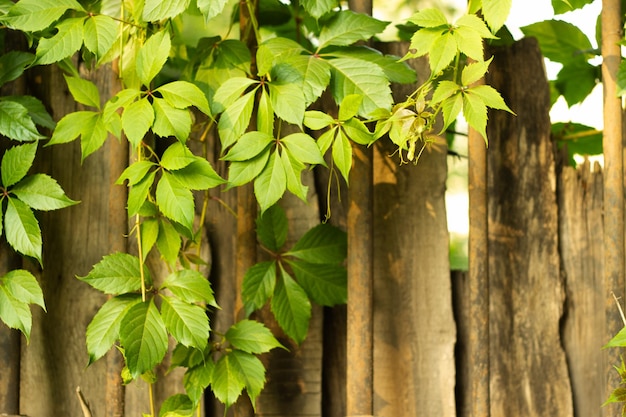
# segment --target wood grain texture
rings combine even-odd
[[[401,416],[455,416],[455,370],[454,347],[456,339],[456,329],[453,317],[448,251],[448,236],[445,203],[445,183],[447,171],[445,146],[435,146],[424,151],[417,165],[398,166],[398,159],[389,157],[393,151],[383,139],[375,151],[374,168],[375,197],[374,218],[375,281],[374,286],[374,415],[382,417]],[[402,100],[413,91],[414,86],[394,86],[395,100]],[[424,80],[429,67],[424,59],[411,62],[417,68],[419,80]],[[406,45],[392,43],[386,52],[401,56]]]
[[[119,167],[115,162],[120,157],[124,165],[128,155],[111,146],[110,139],[96,156],[89,157],[81,164],[80,146],[79,142],[47,148],[38,155],[38,167],[58,181],[70,198],[81,199],[81,204],[62,210],[44,213],[39,217],[44,240],[43,261],[45,267],[40,277],[48,310],[46,315],[34,309],[33,332],[30,345],[23,346],[20,391],[20,413],[32,416],[78,416],[83,415],[74,389],[79,386],[90,405],[92,413],[99,416],[105,415],[106,362],[102,359],[86,369],[88,359],[85,343],[85,330],[91,319],[106,299],[104,295],[76,279],[76,275],[83,276],[106,254],[124,247],[124,237],[127,233],[124,206],[118,207],[119,197],[111,187],[120,174]],[[49,107],[55,120],[77,109],[58,68],[51,66],[41,68],[30,88]],[[115,92],[117,87],[116,78],[110,68],[103,68],[93,75],[97,79],[103,98]]]
[[[573,408],[568,369],[560,335],[559,323],[562,317],[565,294],[559,263],[555,165],[550,135],[549,102],[549,87],[544,75],[543,62],[536,40],[530,38],[518,42],[511,47],[496,51],[486,82],[500,91],[508,104],[518,115],[513,116],[501,111],[491,112],[488,129],[490,140],[488,157],[489,171],[489,266],[490,286],[491,416],[521,415],[528,416],[573,416]]]
[[[559,176],[558,190],[559,204],[559,231],[561,259],[566,288],[566,314],[563,321],[563,344],[567,357],[571,381],[575,415],[586,416],[598,415],[601,405],[606,399],[604,395],[604,373],[602,365],[606,352],[601,349],[605,340],[604,319],[603,262],[602,186],[603,188],[602,174],[599,165],[595,164],[592,169],[588,161],[577,168],[565,167]]]

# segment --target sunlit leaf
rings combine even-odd
[[[161,30],[150,37],[139,51],[136,61],[136,71],[139,78],[143,85],[149,86],[151,82],[164,66],[170,53],[171,43],[170,37],[166,30]],[[159,0],[151,0],[151,3],[156,3],[166,5],[165,7],[170,4],[176,2],[163,2]]]
[[[163,219],[159,221],[159,232],[156,243],[158,249],[165,261],[171,265],[176,263],[182,244],[180,236],[174,227],[169,221]]]
[[[83,29],[85,17],[79,18],[69,18],[61,21],[55,28],[59,31],[50,38],[42,38],[39,42],[36,52],[36,64],[41,65],[49,64],[60,61],[69,57],[79,50],[83,42]]]
[[[231,326],[226,333],[224,337],[237,349],[248,353],[259,354],[267,352],[278,347],[283,347],[273,335],[271,331],[264,325],[258,321],[250,320],[241,320]]]
[[[147,97],[141,99],[133,102],[126,106],[121,119],[122,123],[122,127],[130,143],[136,148],[141,142],[153,124],[155,119],[155,113],[153,108]]]
[[[347,10],[336,13],[333,19],[328,25],[323,27],[319,37],[319,44],[318,51],[330,45],[343,46],[350,45],[360,40],[366,40],[374,35],[383,31],[389,22],[384,22],[363,14],[356,13]]]
[[[16,299],[11,295],[6,287],[0,285],[0,318],[8,327],[19,330],[23,333],[27,341],[29,341],[32,324],[32,315],[27,303],[22,302]]]
[[[9,27],[20,30],[30,32],[34,32],[43,30],[47,28],[58,19],[69,9],[81,11],[85,9],[75,0],[21,0],[14,5],[9,11],[6,16],[3,16],[0,20],[6,22]]]
[[[194,106],[207,115],[210,115],[211,113],[207,99],[203,92],[195,85],[189,82],[179,80],[163,85],[155,90],[155,92],[159,92],[166,101],[173,106],[179,109],[184,109],[190,106]]]
[[[54,210],[70,206],[78,203],[78,201],[71,200],[65,193],[57,181],[46,174],[37,173],[29,176],[23,179],[10,190],[15,195],[22,201],[35,210]]]
[[[166,1],[158,0],[144,0],[144,4],[142,17],[145,22],[153,22],[175,17],[185,11],[191,0],[170,0]]]
[[[223,159],[229,161],[246,161],[254,158],[267,149],[271,143],[275,142],[274,137],[266,133],[258,131],[250,131],[242,135],[236,143],[232,146]]]
[[[152,103],[155,115],[155,120],[152,128],[154,133],[162,137],[174,136],[182,143],[186,142],[190,134],[192,121],[191,116],[188,110],[178,109],[172,106],[164,99],[154,98]]]
[[[195,216],[193,195],[189,189],[185,187],[170,173],[164,172],[162,177],[157,184],[156,193],[156,201],[162,213],[170,219],[184,226],[190,231],[193,229],[193,221]]]
[[[34,276],[31,272],[21,269],[17,269],[8,272],[8,273],[0,278],[0,284],[3,284],[8,293],[17,300],[24,303],[35,304],[46,310],[42,289]]]
[[[206,303],[214,307],[217,307],[213,291],[207,278],[197,271],[188,269],[182,269],[169,275],[163,284],[163,287],[168,289],[181,300],[187,303]]]
[[[266,210],[280,199],[283,195],[286,189],[286,176],[282,161],[275,151],[270,156],[269,161],[254,182],[254,191],[256,198],[259,203],[262,212]]]
[[[88,49],[100,60],[107,54],[113,45],[118,35],[120,23],[109,16],[103,14],[90,16],[86,20],[84,26],[84,39],[85,47]]]
[[[0,134],[12,139],[19,141],[32,141],[44,138],[38,131],[32,119],[29,114],[28,109],[18,102],[12,101],[0,101]]]

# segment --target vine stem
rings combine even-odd
[[[141,223],[139,214],[136,215],[135,225],[136,231],[139,262],[140,276],[141,286],[142,302],[146,302],[146,289],[144,267],[144,258],[143,253],[141,231],[140,227]],[[138,157],[138,161],[141,161],[142,157],[142,152],[141,143],[139,143],[137,151]]]
[[[149,383],[149,395],[150,409],[150,413],[151,417],[155,417],[156,416],[155,412],[154,397],[153,387],[153,383]]]

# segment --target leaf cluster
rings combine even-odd
[[[284,249],[287,237],[287,218],[280,206],[274,205],[257,218],[257,236],[262,247],[271,255],[272,259],[256,264],[247,271],[243,281],[242,296],[247,314],[262,308],[269,300],[271,309],[278,323],[285,333],[299,344],[305,339],[311,315],[311,301],[324,306],[331,306],[345,303],[347,298],[347,272],[342,264],[346,257],[347,239],[344,232],[328,224],[321,224],[308,231],[288,250]]]

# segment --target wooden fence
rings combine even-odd
[[[484,401],[492,417],[525,416],[598,416],[607,394],[607,380],[611,370],[607,352],[600,348],[609,340],[605,314],[620,316],[604,283],[603,260],[603,175],[600,167],[586,163],[576,168],[566,167],[550,137],[549,92],[539,48],[534,40],[526,40],[496,52],[487,82],[499,89],[516,116],[501,112],[490,113],[486,187],[488,199],[484,208],[487,243],[472,252],[471,268],[483,261],[486,274],[473,278],[463,273],[449,273],[445,198],[446,154],[434,149],[424,154],[417,166],[399,166],[383,145],[373,148],[373,362],[373,414],[378,417],[469,416],[479,401]],[[104,299],[73,276],[86,274],[93,263],[113,248],[124,251],[127,226],[119,221],[120,199],[111,186],[121,167],[115,165],[126,152],[110,144],[101,159],[89,158],[81,168],[78,147],[73,144],[49,153],[43,163],[64,186],[69,195],[82,195],[83,204],[42,217],[46,246],[47,269],[40,274],[48,305],[47,314],[36,313],[30,345],[0,326],[0,412],[38,417],[78,417],[83,415],[74,389],[80,385],[94,416],[138,416],[147,411],[147,388],[140,382],[122,389],[115,378],[119,364],[114,357],[86,369],[85,327]],[[307,416],[342,417],[346,415],[346,306],[330,309],[314,308],[309,337],[299,348],[278,333],[290,351],[278,350],[262,358],[268,367],[268,384],[257,405],[257,416]],[[212,262],[210,274],[222,310],[212,318],[212,328],[223,332],[241,312],[238,292],[242,266],[236,261],[238,250],[245,246],[249,257],[257,258],[256,245],[250,245],[249,220],[240,212],[239,220],[219,204],[214,204],[205,223]],[[326,205],[324,173],[320,171],[305,178],[311,186],[308,206],[292,198],[283,202],[289,216],[293,240],[319,221]],[[154,393],[158,400],[181,390],[178,374],[163,376]],[[56,90],[38,94],[54,106],[56,119],[67,110],[65,95]],[[250,199],[249,188],[218,195],[233,208]],[[346,193],[333,203],[333,223],[346,226]],[[207,397],[206,416],[221,416],[224,409]],[[251,415],[250,405],[243,402],[228,413],[237,416]],[[43,85],[61,86],[60,74],[51,69]],[[278,332],[268,310],[257,316]],[[212,163],[224,175],[226,168],[215,151]],[[476,390],[479,377],[487,382],[487,397]],[[476,292],[471,282],[485,284],[489,292]],[[486,333],[477,334],[474,323],[488,324]],[[604,407],[605,415],[619,415],[617,407]],[[411,89],[397,87],[398,98]],[[3,253],[2,268],[9,267]]]

